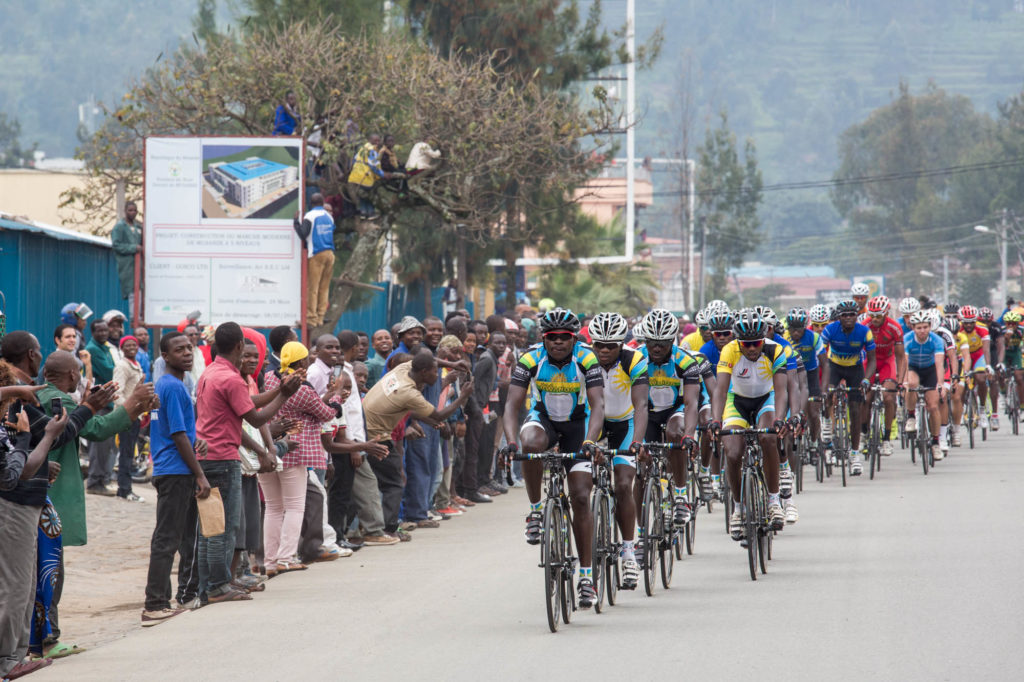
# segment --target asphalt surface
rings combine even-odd
[[[668,679],[708,675],[720,679],[858,679],[913,680],[1020,679],[1018,647],[1024,632],[1023,545],[1019,532],[1024,515],[1024,438],[1007,434],[1005,428],[974,450],[959,448],[926,477],[898,446],[874,481],[855,477],[844,490],[836,477],[818,485],[809,469],[804,493],[796,497],[802,518],[779,537],[766,576],[750,581],[744,551],[725,535],[722,512],[700,513],[695,554],[677,563],[671,590],[620,592],[620,603],[601,614],[580,612],[555,635],[547,629],[537,551],[521,539],[526,497],[520,489],[432,529],[416,530],[412,543],[363,550],[352,557],[273,579],[253,601],[210,606],[65,660],[31,676],[30,680],[292,680],[300,678],[455,680],[496,679]]]

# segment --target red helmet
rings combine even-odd
[[[890,299],[883,295],[879,295],[868,300],[866,308],[868,313],[875,314],[886,314],[890,307]]]
[[[960,308],[958,315],[961,321],[968,322],[968,321],[973,322],[977,320],[978,316],[978,309],[970,305],[965,305]]]
[[[992,321],[994,318],[994,314],[992,310],[988,307],[981,307],[978,312],[978,317],[981,321],[988,322]]]

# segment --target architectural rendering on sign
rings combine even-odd
[[[208,168],[210,182],[220,190],[225,198],[239,206],[245,208],[258,201],[268,194],[297,182],[298,178],[298,168],[256,157],[250,157],[241,161],[225,163],[211,163]]]

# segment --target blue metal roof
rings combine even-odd
[[[243,181],[254,179],[267,174],[287,168],[284,164],[256,157],[240,161],[220,164],[216,167],[222,171],[231,175],[237,179]]]
[[[38,223],[33,220],[20,220],[7,213],[0,213],[0,230],[15,230],[19,232],[35,232],[64,241],[84,242],[96,246],[103,246],[110,247],[110,237],[98,237],[94,235],[44,223]]]

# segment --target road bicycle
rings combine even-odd
[[[851,452],[851,438],[849,416],[849,394],[861,391],[860,387],[851,388],[842,383],[838,386],[833,386],[828,389],[829,394],[836,394],[833,416],[833,455],[836,460],[836,465],[841,469],[842,483],[843,488],[847,486],[847,465]]]
[[[543,521],[540,548],[540,566],[544,571],[544,592],[548,625],[551,632],[557,632],[559,621],[569,625],[573,613],[577,608],[574,589],[575,568],[578,561],[573,552],[570,504],[566,489],[566,474],[563,463],[576,459],[586,459],[586,455],[579,453],[563,453],[548,451],[540,453],[517,453],[510,458],[516,461],[543,461],[547,482],[542,508]]]
[[[615,516],[615,508],[616,502],[612,485],[612,476],[610,463],[615,455],[631,454],[629,450],[603,450],[605,461],[592,463],[594,488],[591,500],[591,510],[593,518],[592,570],[594,584],[597,596],[594,606],[597,613],[602,613],[605,598],[610,606],[614,607],[621,582],[621,564],[620,553],[622,546],[619,529]]]
[[[740,499],[740,507],[743,511],[744,527],[744,538],[742,544],[747,548],[748,564],[751,580],[757,581],[758,569],[762,575],[767,573],[767,560],[771,558],[773,531],[768,518],[768,488],[763,472],[763,454],[758,436],[765,434],[778,434],[775,429],[730,428],[720,430],[720,436],[738,435],[744,437],[744,449],[741,472]]]
[[[642,493],[640,515],[642,569],[645,591],[648,596],[654,596],[657,570],[660,566],[661,582],[664,589],[670,589],[679,536],[674,524],[674,509],[675,503],[673,479],[668,462],[669,450],[680,446],[672,443],[644,443],[651,459],[639,474]],[[654,561],[657,553],[657,565]]]
[[[1000,371],[1003,378],[1003,382],[1006,387],[1006,393],[1004,402],[1007,419],[1011,425],[1012,433],[1019,436],[1020,408],[1019,396],[1017,392],[1017,386],[1016,371],[1005,367]]]
[[[873,387],[873,396],[869,412],[868,449],[869,478],[873,480],[876,472],[880,471],[882,437],[885,429],[884,420],[884,404],[883,393],[887,392],[899,394],[899,390],[888,388],[876,383]]]
[[[966,386],[963,401],[965,407],[964,418],[966,428],[968,432],[969,444],[970,448],[974,450],[975,444],[975,439],[974,430],[980,426],[981,430],[982,441],[987,440],[987,424],[980,419],[981,414],[979,398],[978,398],[976,382],[974,374],[969,374],[966,380]]]
[[[908,389],[917,393],[917,400],[915,421],[917,429],[914,438],[910,441],[911,459],[914,464],[915,456],[920,457],[924,473],[926,476],[930,467],[934,465],[934,457],[932,440],[930,432],[929,415],[925,400],[925,396],[928,391],[938,389],[929,389],[919,386],[915,389]]]

